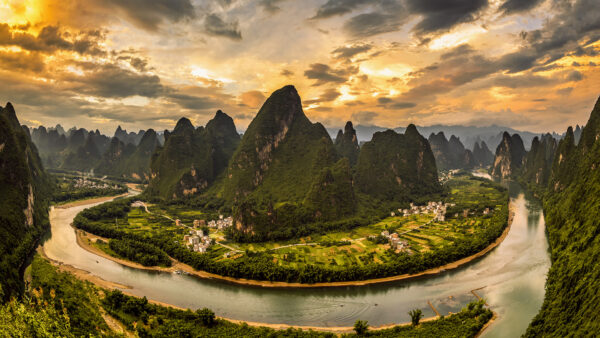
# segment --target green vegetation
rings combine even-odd
[[[342,158],[347,158],[351,166],[353,166],[357,163],[360,150],[356,133],[355,129],[353,127],[352,122],[348,121],[345,126],[344,131],[340,130],[339,131],[335,140],[335,146],[338,153]]]
[[[189,229],[175,224],[174,219],[180,219],[184,224],[191,225],[195,219],[210,220],[211,215],[177,205],[150,205],[148,214],[143,208],[130,208],[131,198],[105,204],[84,210],[75,219],[74,224],[78,228],[109,239],[108,251],[105,245],[98,246],[110,254],[114,254],[141,262],[137,254],[144,258],[152,250],[150,256],[163,257],[169,256],[190,265],[196,269],[231,277],[261,280],[309,283],[362,280],[418,272],[452,262],[480,251],[494,241],[506,227],[508,210],[507,205],[508,197],[505,189],[493,182],[468,175],[459,175],[447,183],[448,194],[446,201],[457,205],[448,209],[447,221],[441,222],[433,221],[434,214],[423,214],[406,217],[392,216],[377,222],[340,227],[324,232],[314,232],[295,240],[289,240],[252,243],[227,240],[227,231],[210,230],[210,237],[221,244],[212,245],[205,254],[191,252],[184,244],[183,238]],[[398,232],[400,239],[408,244],[406,250],[391,250],[388,238],[377,238],[381,231]],[[119,252],[115,249],[118,243],[128,243],[129,249]],[[166,258],[161,262],[153,261],[146,264],[165,264]],[[470,209],[466,218],[463,214],[464,209]],[[152,249],[141,249],[142,244]]]
[[[600,219],[600,141],[600,98],[596,104],[584,129],[579,144],[575,145],[573,131],[570,127],[565,137],[559,143],[554,161],[550,180],[543,199],[552,263],[546,284],[546,292],[542,309],[532,322],[525,336],[534,337],[595,336],[600,330],[600,323],[597,319],[597,311],[600,300],[600,270],[597,263],[600,259],[600,240],[598,223]]]
[[[543,135],[541,141],[537,136],[533,139],[530,151],[529,151],[524,159],[524,163],[522,168],[521,173],[518,177],[519,182],[528,188],[528,190],[532,192],[539,197],[543,194],[544,190],[548,183],[550,176],[554,157],[557,147],[557,141],[549,134]]]
[[[356,170],[355,184],[358,191],[376,199],[387,201],[405,202],[412,201],[419,197],[441,192],[441,187],[438,182],[437,170],[434,156],[427,140],[420,135],[415,126],[411,124],[407,128],[405,134],[398,134],[391,130],[375,133],[372,140],[364,144],[360,153]],[[415,159],[416,163],[408,159]]]
[[[151,178],[147,192],[148,195],[168,200],[173,200],[195,195],[205,191],[225,169],[229,160],[237,146],[240,138],[233,121],[229,116],[219,110],[213,119],[207,123],[206,128],[200,127],[196,129],[187,118],[180,119],[172,133],[165,133],[165,143],[163,147],[158,147],[151,160]]]
[[[473,153],[465,148],[460,139],[453,135],[448,140],[442,131],[437,134],[433,133],[429,136],[428,140],[435,158],[438,170],[463,169],[468,169],[472,168],[477,164]],[[484,151],[481,147],[477,150],[480,152]],[[479,147],[478,142],[475,146]],[[477,154],[485,156],[485,152],[484,154]]]
[[[120,195],[128,192],[127,186],[121,183],[111,181],[92,178],[75,174],[63,172],[59,174],[57,173],[51,175],[55,182],[56,188],[52,197],[52,200],[57,203],[65,203],[83,199],[98,197]]]
[[[354,330],[356,334],[356,335],[361,336],[367,334],[369,326],[367,321],[359,320],[357,320],[354,325]]]
[[[421,309],[415,309],[408,312],[411,318],[411,324],[414,326],[418,326],[420,321],[423,316],[422,311]]]
[[[30,286],[38,299],[53,305],[57,313],[67,312],[63,314],[68,320],[70,333],[74,336],[86,336],[92,332],[98,332],[104,335],[108,334],[110,331],[102,316],[102,311],[99,307],[101,294],[98,289],[91,283],[79,280],[66,272],[60,272],[47,261],[36,254],[33,259],[31,267],[32,275],[32,281]]]
[[[0,108],[0,277],[0,299],[6,300],[22,293],[23,289],[22,275],[27,261],[37,244],[39,239],[49,226],[47,209],[51,195],[52,183],[42,166],[38,153],[29,136],[27,129],[21,127],[13,107],[9,102],[4,108]]]
[[[505,179],[515,177],[517,176],[522,166],[526,153],[522,139],[518,134],[511,135],[504,131],[501,143],[497,147],[493,164],[490,170],[490,173],[493,177]]]
[[[109,248],[114,252],[120,256],[135,262],[137,262],[145,266],[171,266],[171,261],[167,254],[165,254],[162,250],[151,244],[128,239],[114,239],[109,242]]]

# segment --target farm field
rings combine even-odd
[[[400,251],[410,255],[429,252],[460,243],[470,237],[477,236],[484,231],[490,222],[494,209],[500,208],[506,201],[504,192],[491,182],[468,175],[460,175],[451,179],[445,183],[448,193],[443,202],[454,205],[447,210],[445,222],[437,221],[434,213],[416,214],[408,216],[390,216],[376,223],[344,231],[338,231],[314,235],[286,241],[255,243],[237,243],[226,240],[225,231],[214,228],[201,227],[212,239],[212,244],[203,255],[212,260],[221,262],[234,261],[246,256],[258,255],[269,257],[274,264],[291,268],[299,268],[309,266],[335,267],[344,268],[390,262]],[[188,234],[194,220],[203,220],[207,223],[220,215],[206,214],[199,210],[190,210],[181,205],[171,205],[164,207],[147,204],[149,213],[142,207],[131,208],[126,217],[115,218],[112,225],[117,229],[142,236],[170,238],[185,248],[184,235]],[[380,234],[385,231],[398,234],[398,238],[408,245],[398,250],[392,249],[388,240]],[[115,255],[106,244],[96,246],[111,255]],[[175,220],[180,220],[180,225],[176,224]]]

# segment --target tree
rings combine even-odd
[[[200,321],[204,326],[211,327],[215,322],[215,313],[211,310],[207,308],[202,308],[204,309],[198,309],[196,312],[197,316]]]
[[[413,326],[418,326],[419,324],[420,319],[423,317],[422,310],[420,309],[415,309],[408,312],[408,313],[411,317],[411,321]]]
[[[354,331],[355,331],[357,335],[363,335],[367,333],[369,325],[368,326],[368,321],[358,320],[357,320],[354,325]]]

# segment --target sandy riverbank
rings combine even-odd
[[[146,267],[136,263],[111,256],[99,249],[89,243],[90,240],[102,239],[107,242],[108,239],[97,236],[75,229],[77,233],[77,242],[83,249],[121,264],[127,266],[140,269],[170,272],[177,270],[181,270],[201,278],[219,280],[242,285],[263,287],[282,288],[309,288],[332,287],[359,286],[381,283],[391,282],[438,274],[459,267],[483,256],[495,248],[505,239],[509,232],[513,221],[514,213],[512,204],[509,204],[509,217],[507,226],[499,238],[483,250],[475,254],[451,263],[414,274],[406,274],[389,277],[358,281],[314,283],[312,284],[262,281],[239,278],[234,278],[197,270],[190,266],[181,262],[173,260],[173,266],[168,268],[160,267]]]
[[[54,206],[55,208],[64,209],[91,204],[93,204],[107,201],[115,199],[115,198],[124,197],[128,195],[128,193],[125,193],[125,194],[114,196],[95,197],[95,198],[84,199],[75,201],[64,204],[56,205]]]

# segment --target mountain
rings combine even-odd
[[[226,200],[236,202],[252,197],[268,196],[274,202],[301,202],[305,197],[312,184],[320,174],[322,169],[333,164],[337,157],[334,146],[324,127],[319,123],[312,123],[303,112],[299,95],[293,86],[286,86],[274,92],[265,102],[250,124],[230,162],[224,184],[223,195]]]
[[[551,336],[555,337],[576,336],[596,336],[600,329],[600,322],[596,317],[600,295],[600,270],[597,265],[600,259],[600,97],[595,105],[588,121],[582,131],[580,142],[576,146],[573,129],[569,128],[565,137],[559,143],[553,165],[550,182],[544,200],[544,212],[550,247],[552,264],[548,274],[545,297],[541,310],[533,320],[525,335],[527,337]]]
[[[89,171],[94,168],[101,158],[101,154],[94,141],[94,135],[88,134],[83,145],[73,149],[77,143],[71,141],[75,137],[71,137],[68,148],[69,151],[60,167],[64,169],[83,171]],[[77,139],[84,134],[78,131],[74,133]]]
[[[336,138],[334,143],[338,154],[342,157],[348,158],[350,166],[354,166],[357,162],[360,149],[357,136],[356,131],[353,127],[352,122],[348,121],[345,126],[343,131],[339,130]]]
[[[490,173],[493,177],[500,178],[508,178],[518,173],[523,164],[523,160],[526,154],[522,139],[518,134],[514,134],[511,136],[508,132],[504,132],[503,135],[502,142],[498,145],[492,167]]]
[[[133,132],[127,133],[127,131],[121,128],[120,124],[115,131],[113,138],[114,137],[118,139],[126,145],[130,143],[137,146],[141,140],[145,132],[141,129],[137,134]]]
[[[492,164],[494,159],[494,155],[489,149],[485,141],[476,141],[472,151],[473,155],[473,162],[475,166],[486,167]]]
[[[144,132],[142,139],[137,147],[132,143],[126,144],[116,137],[112,138],[110,145],[103,155],[100,161],[96,166],[94,170],[96,174],[147,181],[150,177],[150,162],[152,155],[159,144],[156,132],[152,129]]]
[[[165,132],[165,143],[163,147],[157,147],[151,159],[151,170],[148,194],[165,199],[177,199],[198,194],[205,191],[225,169],[240,139],[232,118],[219,110],[213,119],[207,123],[206,128],[202,127],[195,129],[190,120],[186,118],[181,118],[172,132]]]
[[[474,167],[473,153],[465,148],[460,139],[453,135],[452,134],[449,141],[442,131],[437,134],[433,133],[430,135],[428,140],[432,151],[436,160],[437,167],[439,170],[460,169],[468,169]]]
[[[537,137],[534,138],[531,145],[530,150],[524,158],[522,173],[520,176],[521,182],[525,183],[531,190],[537,190],[538,187],[544,188],[547,186],[553,164],[554,155],[557,148],[557,142],[551,134],[546,134],[542,136],[541,140]]]
[[[300,97],[293,86],[286,86],[274,92],[265,102],[249,126],[231,160],[218,193],[234,208],[235,233],[234,237],[241,241],[241,236],[249,236],[255,239],[265,239],[290,236],[304,224],[319,220],[326,221],[349,215],[355,212],[356,201],[352,185],[352,178],[348,159],[340,159],[333,143],[324,127],[319,123],[312,123],[303,112]],[[348,136],[352,135],[349,128]]]
[[[48,215],[48,207],[51,194],[51,180],[45,172],[36,148],[31,139],[27,128],[20,125],[12,105],[8,102],[6,107],[0,109],[0,247],[0,297],[5,300],[12,296],[20,294],[23,290],[22,276],[28,257],[37,245],[40,237],[49,228]]]
[[[362,145],[356,169],[355,185],[358,191],[381,200],[402,201],[408,201],[414,197],[438,192],[442,189],[438,181],[436,162],[428,141],[420,135],[414,125],[409,125],[404,134],[399,134],[392,130],[375,133],[372,140]]]
[[[460,139],[466,149],[473,149],[476,142],[484,141],[491,149],[495,149],[502,139],[503,132],[506,131],[512,134],[518,133],[527,145],[531,144],[532,139],[539,134],[534,133],[527,131],[521,131],[509,127],[493,125],[484,127],[457,125],[445,125],[440,124],[429,126],[416,126],[418,131],[423,135],[435,134],[442,132],[446,135],[454,135]],[[354,126],[356,130],[359,143],[371,140],[374,133],[387,130],[388,128],[377,126],[370,126],[358,124]],[[337,128],[328,128],[331,137],[335,137],[339,129]],[[406,127],[397,127],[392,129],[399,133],[405,133]],[[553,134],[553,137],[560,138],[560,135]]]

